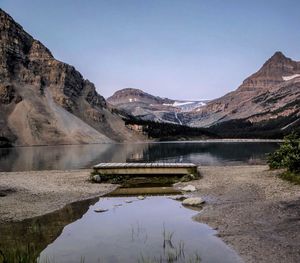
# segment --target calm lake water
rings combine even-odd
[[[19,171],[40,170],[63,169],[72,169],[89,168],[100,162],[191,162],[201,165],[229,165],[265,163],[266,158],[266,154],[273,151],[278,147],[278,143],[264,142],[215,142],[211,143],[205,142],[169,142],[165,143],[148,143],[126,144],[104,144],[82,145],[58,146],[24,147],[0,149],[0,171]]]
[[[5,254],[13,250],[26,251],[30,249],[32,258],[40,258],[41,262],[92,262],[124,263],[147,262],[195,262],[228,263],[241,262],[236,253],[215,236],[216,232],[206,225],[193,221],[192,217],[199,212],[181,206],[181,202],[173,200],[165,196],[148,196],[143,200],[138,200],[136,196],[129,197],[104,197],[69,205],[65,208],[51,214],[21,222],[13,223],[0,226],[1,239],[0,246]],[[102,213],[97,213],[93,210],[101,208],[109,211]]]

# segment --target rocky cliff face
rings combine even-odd
[[[266,122],[280,118],[289,118],[294,121],[300,117],[300,63],[292,60],[286,57],[280,52],[276,52],[262,67],[259,71],[247,78],[237,90],[227,94],[220,98],[210,102],[207,106],[197,109],[188,116],[188,125],[206,127],[232,120],[240,120],[247,121],[251,123]],[[283,129],[285,127],[277,127]]]
[[[94,85],[83,77],[74,67],[55,59],[47,48],[37,40],[33,39],[27,32],[0,8],[0,138],[7,139],[14,144],[19,145],[56,144],[109,142],[113,140],[122,140],[129,139],[134,136],[125,126],[122,120],[117,116],[111,113],[107,107],[105,99],[97,93]]]

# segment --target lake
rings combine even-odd
[[[90,168],[94,165],[100,162],[191,162],[200,165],[229,165],[252,164],[260,164],[265,163],[266,158],[266,154],[272,152],[277,149],[279,144],[275,142],[165,142],[163,143],[110,144],[75,145],[57,146],[21,147],[0,149],[0,171],[19,171],[42,170],[49,170],[56,169],[60,170]]]

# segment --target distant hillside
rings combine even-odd
[[[194,109],[199,108],[206,105],[207,101],[191,101],[175,100],[167,98],[163,98],[149,94],[141,90],[137,89],[128,88],[117,91],[111,97],[107,98],[107,102],[111,104],[114,107],[140,119],[145,120],[178,124],[182,124],[181,119],[178,117],[181,113],[193,111]]]

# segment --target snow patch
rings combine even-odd
[[[195,102],[181,102],[175,101],[173,104],[174,107],[179,106],[181,106],[191,104]]]
[[[284,81],[288,81],[298,77],[300,77],[300,74],[293,74],[295,75],[286,76],[282,76],[282,77]]]

